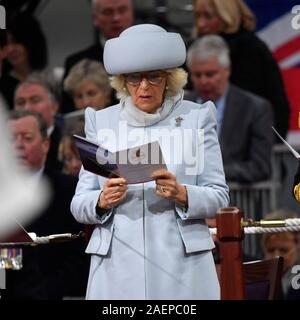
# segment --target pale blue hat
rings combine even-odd
[[[103,59],[105,68],[108,74],[115,75],[136,72],[174,68],[180,66],[185,62],[186,56],[186,48],[182,37],[177,33],[167,32],[166,30],[159,26],[151,24],[141,24],[130,27],[122,32],[119,37],[107,40],[104,49]]]

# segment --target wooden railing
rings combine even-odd
[[[237,208],[234,207],[230,208],[226,208],[220,209],[217,213],[217,236],[219,241],[220,259],[220,275],[221,297],[222,300],[245,299],[245,287],[242,260],[242,240],[244,235],[241,226],[241,220],[243,216],[242,212]]]

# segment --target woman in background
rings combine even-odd
[[[204,35],[215,34],[222,36],[229,46],[231,61],[231,74],[230,81],[234,84],[244,89],[266,98],[272,104],[274,113],[275,126],[278,132],[285,138],[289,127],[289,116],[290,112],[289,105],[278,65],[265,43],[255,35],[256,19],[253,13],[243,0],[194,0],[194,31],[193,38],[195,39]]]
[[[112,89],[109,82],[109,78],[102,64],[99,62],[87,59],[84,59],[72,67],[67,77],[64,81],[64,90],[68,92],[73,98],[74,105],[77,110],[84,109],[89,106],[97,110],[107,107],[110,103]]]
[[[14,109],[14,93],[18,84],[23,81],[34,71],[41,71],[45,69],[47,65],[48,57],[46,39],[39,23],[37,19],[28,13],[20,13],[8,21],[7,26],[6,63],[3,69],[2,77],[0,81],[0,90],[5,98],[10,109]]]

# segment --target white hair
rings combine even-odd
[[[187,53],[187,65],[190,70],[192,63],[194,59],[205,62],[212,58],[212,57],[216,57],[220,63],[224,67],[229,67],[231,63],[230,60],[230,54],[229,49],[225,41],[220,36],[216,35],[207,35],[195,40],[188,50]]]

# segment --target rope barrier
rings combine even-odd
[[[260,234],[267,233],[288,232],[295,232],[300,231],[300,218],[293,218],[295,219],[278,220],[278,221],[274,220],[270,221],[266,220],[262,220],[258,222],[248,221],[246,221],[246,224],[253,224],[258,226],[256,226],[244,227],[244,233],[247,234]],[[284,224],[284,226],[276,227],[269,227],[269,225],[273,225],[274,223],[279,222],[280,222]],[[217,234],[217,228],[209,228],[210,232],[213,236]]]
[[[34,239],[34,243],[37,244],[46,244],[52,242],[62,242],[69,241],[78,237],[82,235],[74,235],[70,233],[66,233],[64,234],[57,234],[46,236],[41,237],[37,237]]]

